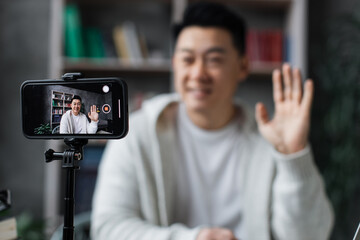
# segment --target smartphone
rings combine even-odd
[[[125,137],[128,131],[128,101],[127,84],[123,79],[117,78],[81,78],[69,81],[59,80],[29,80],[24,82],[21,86],[21,100],[22,122],[23,133],[27,138],[44,139],[82,138],[93,139],[116,139]]]

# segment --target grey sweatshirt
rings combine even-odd
[[[174,211],[174,189],[175,183],[173,151],[177,148],[176,140],[175,123],[179,99],[176,94],[158,96],[144,103],[141,110],[133,114],[130,119],[130,130],[128,136],[123,139],[109,142],[103,155],[93,200],[92,225],[91,231],[93,239],[122,240],[143,240],[147,239],[168,240],[186,239],[195,240],[197,235],[203,226],[191,228],[173,221]],[[311,151],[309,147],[300,152],[289,155],[284,155],[277,152],[258,134],[253,116],[242,106],[238,106],[243,112],[243,116],[239,121],[247,140],[242,143],[242,159],[246,161],[243,178],[245,182],[243,205],[243,226],[247,235],[246,240],[290,239],[295,240],[320,240],[329,238],[333,223],[333,213],[332,208],[326,196],[322,179],[313,161]]]

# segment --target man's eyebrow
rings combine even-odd
[[[226,53],[226,50],[222,47],[212,47],[208,49],[205,52],[205,54],[214,53]],[[175,51],[182,52],[192,53],[196,52],[192,49],[186,48],[180,48]]]
[[[207,54],[212,53],[226,53],[226,50],[222,47],[214,47],[207,49],[205,53]]]
[[[188,48],[180,48],[175,50],[178,52],[184,52],[193,53],[194,51]]]

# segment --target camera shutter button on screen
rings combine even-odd
[[[106,114],[110,113],[111,109],[110,105],[106,104],[105,103],[102,107],[102,111]]]

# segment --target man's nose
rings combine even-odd
[[[206,80],[207,78],[207,72],[206,67],[204,63],[204,61],[198,61],[192,66],[191,73],[191,78],[195,80]]]

